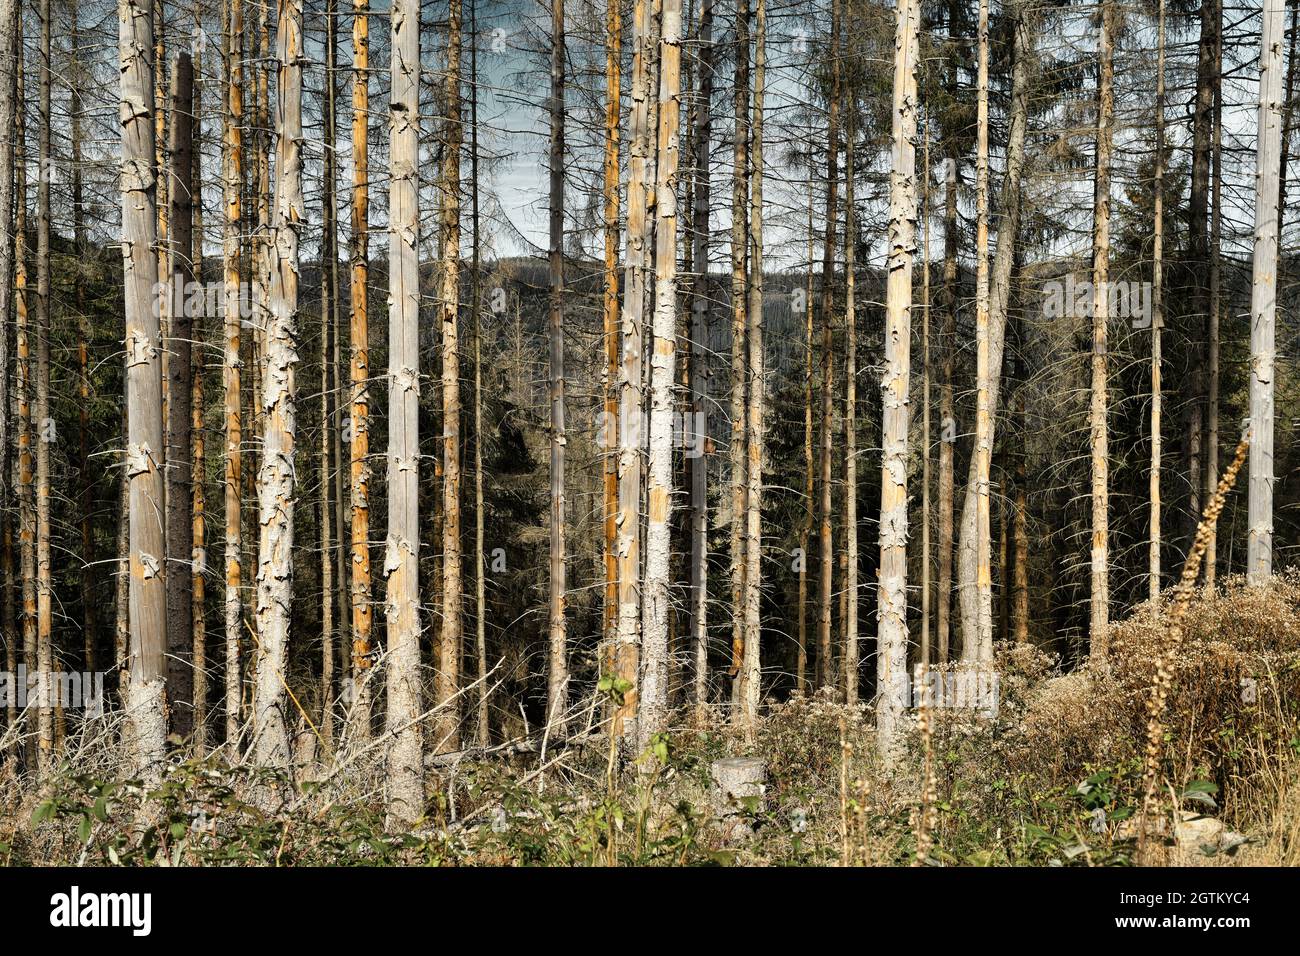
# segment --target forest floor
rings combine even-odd
[[[876,755],[871,708],[845,706],[822,694],[770,705],[752,744],[730,729],[720,713],[665,734],[640,756],[611,753],[608,736],[547,748],[506,748],[489,755],[430,760],[428,817],[410,831],[385,825],[381,748],[373,745],[285,774],[229,763],[218,753],[199,759],[176,755],[161,782],[146,787],[124,777],[111,726],[91,739],[74,738],[59,776],[40,788],[13,769],[13,760],[0,765],[0,861],[8,865],[404,865],[905,865],[916,861],[920,822],[931,821],[920,841],[929,865],[1126,865],[1134,862],[1154,662],[1169,633],[1164,614],[1148,606],[1114,628],[1109,668],[1061,673],[1056,662],[1027,644],[998,649],[999,703],[993,716],[934,709],[931,734],[913,730],[906,755],[887,770]],[[1234,581],[1189,603],[1162,728],[1162,814],[1177,837],[1157,851],[1156,861],[1209,866],[1300,863],[1300,578],[1285,575],[1265,589]],[[757,757],[765,773],[762,794],[737,801],[719,796],[712,769],[719,758]],[[931,787],[923,786],[926,745],[934,770]]]

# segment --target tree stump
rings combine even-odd
[[[766,768],[762,759],[749,757],[735,757],[717,760],[710,766],[713,785],[711,796],[714,811],[718,817],[725,842],[752,838],[753,832],[744,815],[745,811],[761,809],[765,793]]]

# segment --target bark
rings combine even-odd
[[[649,382],[650,396],[647,471],[647,513],[643,599],[642,687],[637,720],[639,746],[643,748],[666,727],[668,698],[670,530],[677,308],[677,172],[679,148],[681,25],[681,0],[662,0],[660,26],[655,214],[654,301]]]
[[[568,671],[566,645],[566,568],[565,447],[566,443],[564,337],[564,220],[565,206],[564,177],[565,136],[565,32],[563,0],[552,0],[551,74],[549,165],[549,330],[550,472],[549,608],[548,721],[551,733],[562,737],[568,702]]]
[[[840,35],[843,0],[832,0],[829,55],[832,66],[832,87],[828,113],[825,231],[821,277],[822,359],[822,394],[820,480],[820,578],[817,671],[818,687],[834,686],[832,641],[831,637],[834,553],[833,548],[832,502],[833,384],[834,269],[838,191],[839,104],[841,96]]]
[[[809,581],[807,557],[815,519],[814,501],[815,487],[813,448],[814,440],[813,407],[814,335],[814,311],[813,278],[815,266],[815,245],[814,212],[815,198],[813,177],[809,176],[807,203],[807,256],[804,321],[804,443],[804,508],[799,540],[798,565],[798,613],[795,687],[798,693],[807,694],[810,686],[808,671],[808,611]]]
[[[766,72],[766,0],[757,0],[755,26],[754,79],[750,158],[750,266],[747,315],[747,350],[750,380],[748,394],[746,432],[747,442],[746,535],[744,680],[742,702],[742,724],[749,739],[753,740],[756,733],[761,692],[761,620],[762,576],[761,565],[762,521],[762,479],[765,431],[766,376],[763,347],[763,132]]]
[[[161,392],[161,339],[155,304],[158,286],[154,159],[153,4],[139,0],[118,0],[122,155],[121,186],[123,203],[122,242],[125,299],[128,439],[125,464],[129,481],[129,568],[130,672],[128,714],[132,734],[128,751],[143,772],[152,773],[162,759],[166,729],[164,710],[165,656],[166,650],[164,533],[161,518],[164,490],[162,469],[163,427]]]
[[[1090,621],[1090,662],[1104,665],[1109,645],[1109,475],[1107,378],[1108,374],[1108,296],[1100,291],[1093,295],[1090,412],[1091,494]],[[1110,174],[1113,131],[1113,53],[1112,42],[1115,16],[1113,0],[1103,0],[1098,45],[1099,66],[1093,237],[1093,290],[1108,289],[1110,243]]]
[[[51,325],[50,244],[51,226],[50,187],[53,176],[51,92],[52,81],[51,44],[52,29],[50,0],[39,0],[39,11],[41,23],[38,135],[39,167],[36,214],[37,246],[35,417],[36,439],[36,469],[35,484],[36,508],[37,691],[38,779],[46,779],[53,771],[55,736],[53,686],[53,579],[51,561],[51,447],[56,440],[50,402],[50,337]]]
[[[440,709],[435,725],[438,752],[459,749],[459,706],[458,699],[462,629],[462,562],[460,532],[460,411],[458,329],[459,308],[460,232],[461,66],[461,0],[450,0],[445,94],[446,124],[442,174],[441,267],[440,319],[442,366],[443,454],[442,553],[442,618],[435,685],[435,703]]]
[[[712,291],[709,266],[711,190],[710,161],[712,141],[711,113],[714,63],[712,29],[714,0],[702,0],[698,29],[698,81],[694,143],[692,250],[693,274],[690,291],[691,339],[690,373],[692,428],[707,433],[710,376],[707,349]],[[690,532],[691,538],[690,567],[691,591],[690,615],[694,664],[691,698],[699,716],[708,701],[708,458],[706,433],[695,436],[706,445],[690,462],[691,502]]]
[[[222,154],[224,222],[223,241],[223,350],[222,378],[224,401],[224,588],[223,611],[224,651],[225,737],[228,747],[234,748],[240,725],[241,681],[240,673],[242,616],[242,555],[241,494],[242,466],[241,375],[241,325],[245,304],[242,293],[243,264],[241,254],[243,221],[242,216],[243,171],[242,166],[244,101],[243,94],[243,0],[226,0],[223,44],[225,76]]]
[[[1003,218],[998,230],[998,242],[990,280],[987,345],[987,441],[990,452],[995,438],[996,412],[999,400],[1009,297],[1016,239],[1020,218],[1020,188],[1024,164],[1024,147],[1028,115],[1028,88],[1035,24],[1034,13],[1019,6],[1016,13],[1016,54],[1012,74],[1012,90],[1007,149],[1007,165],[1002,187]],[[958,552],[958,575],[962,585],[959,593],[963,628],[963,660],[988,662],[992,657],[991,626],[981,630],[980,620],[987,620],[980,608],[977,511],[980,487],[978,456],[973,456],[968,472],[961,519],[961,531]],[[991,618],[991,588],[985,608]],[[974,635],[982,635],[982,639],[971,640]],[[941,663],[943,647],[941,634]]]
[[[858,578],[859,556],[857,503],[857,373],[856,296],[856,258],[857,224],[855,201],[855,170],[854,139],[856,135],[856,102],[851,98],[845,102],[846,137],[845,156],[845,331],[845,483],[844,488],[845,576],[843,588],[846,604],[842,624],[844,636],[844,694],[847,704],[856,704],[859,694],[859,589]]]
[[[335,26],[336,0],[327,0],[325,10],[325,85],[322,97],[323,155],[321,270],[321,310],[320,505],[322,654],[321,659],[321,734],[325,745],[332,748],[334,735],[334,667],[337,639],[335,612],[341,595],[347,591],[341,584],[343,567],[336,563],[336,480],[341,474],[335,444],[337,437],[333,404],[337,389],[337,306],[338,292],[335,205],[335,112],[334,69],[336,54]]]
[[[918,651],[920,665],[928,667],[932,659],[931,625],[932,584],[931,563],[932,500],[931,496],[932,454],[931,390],[932,378],[930,334],[930,180],[931,176],[929,123],[928,118],[923,135],[921,221],[923,234],[922,245],[922,360],[923,364],[922,409],[922,518],[921,541],[921,636]]]
[[[1222,41],[1216,47],[1216,65],[1214,79],[1214,126],[1212,150],[1213,170],[1211,209],[1211,240],[1209,278],[1209,316],[1207,336],[1207,379],[1206,454],[1205,474],[1207,499],[1213,497],[1219,480],[1220,382],[1220,316],[1222,305],[1221,285],[1222,173]],[[1209,527],[1204,560],[1206,585],[1213,590],[1216,581],[1217,561],[1217,521]],[[1292,7],[1292,63],[1294,67],[1294,48],[1300,9]],[[1280,199],[1279,209],[1286,208]],[[1281,234],[1281,222],[1279,222],[1279,242]]]
[[[369,105],[369,0],[353,0],[353,32],[352,141],[353,171],[350,233],[350,413],[351,429],[350,460],[352,695],[349,733],[365,739],[370,733],[370,670],[372,663],[372,579],[369,540],[369,495],[371,471],[369,461],[369,355],[367,285],[368,280],[369,178],[368,149]]]
[[[892,151],[885,321],[885,367],[882,379],[882,483],[880,521],[880,564],[878,598],[877,707],[877,745],[884,760],[892,762],[899,753],[907,703],[907,468],[909,417],[910,334],[912,299],[912,277],[917,209],[915,155],[917,120],[916,68],[918,57],[919,4],[914,0],[900,0],[897,6],[892,121]]]
[[[473,344],[474,414],[474,487],[475,509],[475,639],[478,670],[477,728],[479,745],[487,748],[490,742],[488,665],[486,643],[485,523],[484,508],[482,367],[479,172],[478,128],[477,0],[472,0],[470,17],[471,99],[470,103],[471,125],[471,206],[472,240],[471,305]]]
[[[953,130],[945,130],[947,137],[945,167],[943,298],[943,327],[941,333],[940,435],[938,489],[938,550],[936,628],[938,663],[948,663],[951,635],[952,571],[954,536],[955,468],[955,442],[956,438],[954,372],[959,285],[958,257],[960,242],[958,214],[959,147]],[[950,0],[948,10],[948,40],[952,44],[959,8],[957,0]],[[950,54],[948,58],[946,86],[955,90],[957,85],[957,56]]]
[[[10,361],[9,319],[13,293],[14,261],[14,237],[11,231],[14,200],[14,141],[9,135],[0,137],[0,221],[4,222],[0,235],[0,320],[0,367],[4,370],[0,377],[0,456],[0,499],[9,502],[11,489],[10,456],[11,413],[8,370]],[[18,0],[0,0],[0,129],[11,130],[15,126],[18,35]],[[8,629],[10,618],[5,618],[6,649],[13,646]]]
[[[167,411],[166,526],[167,564],[168,700],[172,733],[187,738],[193,729],[192,590],[191,586],[192,536],[191,380],[193,311],[188,300],[195,278],[192,256],[193,234],[193,204],[190,191],[193,159],[193,64],[189,54],[181,51],[175,59],[171,73],[170,96],[169,242],[171,320],[165,342],[167,353]]]
[[[652,75],[652,30],[648,0],[635,0],[633,10],[633,52],[630,129],[631,144],[628,171],[624,296],[621,319],[622,365],[619,377],[618,494],[618,624],[615,657],[616,680],[623,689],[610,731],[618,738],[628,733],[637,713],[637,700],[640,693],[640,594],[642,477],[640,427],[645,404],[642,359],[649,246],[652,230],[646,212],[652,184],[648,176],[653,138],[649,110]]]
[[[419,680],[418,553],[419,541],[419,404],[418,145],[419,9],[417,0],[396,0],[392,10],[390,125],[389,373],[388,530],[385,555],[387,642],[387,731],[391,738],[387,763],[389,816],[409,825],[423,814],[423,767],[421,729],[417,719],[422,709]]]
[[[746,568],[742,520],[745,513],[746,477],[746,314],[748,223],[746,205],[748,200],[749,130],[749,0],[739,0],[736,7],[735,36],[734,114],[731,248],[731,346],[730,447],[731,538],[732,648],[731,671],[733,704],[739,717],[739,705],[743,695],[744,621],[743,608]]]
[[[15,398],[18,421],[17,450],[17,491],[19,518],[19,571],[22,585],[21,618],[23,657],[28,673],[28,689],[32,690],[38,669],[36,595],[36,519],[34,461],[32,447],[32,376],[28,298],[27,243],[27,192],[25,130],[25,116],[17,123],[15,141],[15,189],[16,193],[14,241],[15,275]],[[18,55],[16,63],[16,103],[24,103],[24,68],[22,55]],[[37,739],[33,733],[27,736],[27,766],[35,768]]]
[[[1154,213],[1153,236],[1151,350],[1151,388],[1149,505],[1148,596],[1151,601],[1158,601],[1161,589],[1161,539],[1162,371],[1163,280],[1164,276],[1163,245],[1164,235],[1165,65],[1166,11],[1165,0],[1160,0],[1158,8],[1156,101],[1156,147],[1154,181]]]
[[[289,759],[287,669],[292,614],[294,518],[297,481],[294,460],[296,440],[296,392],[299,261],[299,237],[304,207],[302,191],[302,0],[281,0],[276,35],[277,57],[275,189],[271,217],[269,308],[262,392],[264,419],[263,449],[257,482],[260,535],[259,539],[256,610],[258,636],[253,751],[261,765],[282,766]]]
[[[603,330],[605,349],[605,365],[603,386],[605,451],[603,469],[604,534],[603,673],[617,673],[614,659],[619,627],[619,454],[619,321],[618,243],[620,238],[620,202],[619,183],[622,10],[620,0],[607,0],[605,37],[606,81],[603,177],[604,257],[603,298]]]
[[[1281,4],[1265,4],[1261,40],[1256,177],[1255,218],[1251,310],[1251,360],[1249,385],[1251,442],[1249,451],[1247,581],[1254,586],[1266,583],[1272,574],[1274,406],[1275,335],[1279,220],[1278,200],[1281,158],[1282,44],[1284,40]]]

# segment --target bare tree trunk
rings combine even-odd
[[[909,421],[910,327],[917,205],[915,157],[919,4],[913,0],[899,0],[896,16],[897,23],[892,116],[892,157],[885,321],[885,368],[882,378],[882,489],[880,519],[881,552],[878,595],[877,712],[877,743],[883,758],[892,762],[899,750],[907,699],[907,466]]]
[[[832,72],[832,88],[828,105],[827,164],[825,234],[821,272],[822,360],[822,399],[820,477],[820,582],[817,669],[817,687],[833,686],[835,682],[831,632],[834,558],[832,512],[833,374],[834,364],[833,347],[834,267],[837,211],[839,116],[841,93],[840,38],[842,0],[832,0],[829,55]]]
[[[372,614],[369,501],[371,471],[369,461],[369,350],[367,286],[368,279],[369,179],[368,148],[369,110],[369,0],[353,0],[352,166],[353,170],[350,253],[350,405],[351,443],[350,448],[351,528],[352,702],[349,733],[364,739],[370,734],[370,686]]]
[[[1166,0],[1159,0],[1157,38],[1156,115],[1156,149],[1154,179],[1154,214],[1153,237],[1151,347],[1151,388],[1149,508],[1148,598],[1158,602],[1161,589],[1161,474],[1162,452],[1162,371],[1163,278],[1164,274],[1163,249],[1164,232],[1165,70]]]
[[[711,115],[714,65],[712,30],[714,0],[702,0],[698,29],[698,97],[694,135],[694,199],[692,230],[691,340],[690,373],[692,422],[690,428],[700,431],[695,437],[702,442],[706,441],[709,404],[708,335],[710,319],[711,291],[709,257],[710,244],[709,225],[711,202],[710,160],[712,141]],[[690,614],[694,663],[692,687],[692,702],[700,719],[708,699],[708,447],[702,447],[690,463],[691,497],[691,553],[690,557],[691,599]]]
[[[55,737],[53,687],[54,652],[53,642],[50,483],[51,477],[51,447],[56,438],[50,403],[50,332],[51,328],[50,243],[51,222],[50,187],[53,176],[53,160],[51,142],[51,38],[52,30],[50,0],[39,0],[39,12],[41,21],[38,143],[40,172],[37,189],[37,283],[35,411],[37,435],[36,458],[36,563],[38,696],[37,701],[38,779],[46,779],[53,771]]]
[[[155,307],[158,280],[154,156],[153,10],[149,0],[120,0],[118,9],[121,80],[123,226],[122,231],[126,326],[128,442],[125,462],[129,479],[130,645],[129,717],[132,735],[129,753],[149,773],[162,760],[166,729],[164,705],[166,637],[165,600],[165,551],[162,514],[164,487],[161,467],[164,444],[161,392],[161,338]]]
[[[618,244],[620,237],[619,155],[622,30],[621,0],[607,0],[605,41],[606,63],[606,82],[603,183],[604,249],[603,332],[605,345],[604,396],[604,545],[605,570],[603,616],[603,673],[621,674],[614,659],[619,630],[619,454],[620,430],[619,411],[619,311]]]
[[[15,345],[16,353],[15,392],[18,420],[17,446],[19,522],[19,571],[22,584],[22,628],[23,659],[27,672],[27,690],[32,691],[38,671],[36,573],[36,521],[32,407],[32,373],[28,292],[27,245],[27,192],[25,128],[25,108],[19,111],[15,140],[15,188],[17,196],[15,207]],[[16,102],[24,105],[24,60],[20,45],[16,66]],[[37,756],[37,737],[29,732],[26,745],[27,767],[35,769]]]
[[[731,430],[729,452],[730,466],[731,526],[732,656],[730,671],[732,682],[732,702],[738,719],[741,715],[740,704],[743,696],[745,631],[743,609],[746,565],[742,524],[747,490],[746,467],[746,306],[748,235],[748,216],[745,211],[748,199],[749,129],[749,0],[738,0],[736,7],[735,36],[734,116],[731,244],[731,381],[730,412]]]
[[[441,269],[442,403],[443,407],[442,620],[435,685],[435,703],[441,708],[434,727],[438,750],[459,750],[459,706],[456,696],[459,686],[462,633],[462,562],[460,532],[460,417],[458,336],[460,249],[460,152],[462,140],[461,111],[461,0],[450,0],[445,94],[446,124],[442,176]]]
[[[418,148],[419,8],[417,0],[396,0],[392,10],[392,41],[390,115],[389,381],[388,526],[385,561],[387,580],[387,731],[392,738],[388,753],[388,812],[407,825],[423,814],[423,766],[421,730],[417,719],[421,711],[419,675],[418,562],[419,528],[419,403]],[[459,30],[459,10],[452,29]]]
[[[1214,127],[1212,149],[1213,167],[1209,283],[1209,310],[1207,340],[1207,355],[1206,484],[1207,499],[1213,497],[1219,480],[1220,382],[1220,315],[1222,304],[1221,284],[1222,174],[1222,56],[1223,44],[1221,40],[1216,46],[1216,63],[1214,77]],[[1215,586],[1217,567],[1217,522],[1209,526],[1204,560],[1206,585],[1212,590]],[[1294,47],[1299,30],[1300,8],[1292,7],[1292,38],[1294,66]],[[1279,222],[1279,242],[1281,237],[1281,222]],[[1285,208],[1280,201],[1279,209]]]
[[[938,663],[947,664],[950,654],[954,528],[956,420],[955,414],[954,372],[959,284],[958,256],[960,243],[958,215],[958,190],[960,147],[951,130],[945,130],[947,140],[945,152],[944,246],[943,288],[944,318],[941,339],[940,431],[938,491],[938,549],[936,631]],[[952,44],[960,8],[957,0],[948,0],[948,41]],[[951,54],[948,58],[946,84],[951,90],[957,86],[957,57]]]
[[[477,728],[479,745],[486,748],[490,743],[488,664],[486,642],[486,585],[483,447],[482,352],[481,317],[481,280],[478,129],[477,0],[472,0],[470,17],[471,99],[470,103],[471,123],[470,131],[472,252],[471,305],[473,343],[474,425],[475,574],[475,639],[479,686],[477,701]]]
[[[754,78],[750,155],[750,260],[747,317],[747,349],[750,381],[747,406],[746,531],[744,690],[742,701],[742,724],[751,741],[756,733],[761,691],[761,616],[762,580],[761,557],[762,529],[762,479],[765,433],[766,376],[763,346],[763,131],[766,75],[766,0],[757,0],[755,27]]]
[[[998,232],[998,246],[993,264],[988,305],[986,402],[987,412],[988,447],[991,454],[999,400],[1014,253],[1020,218],[1020,187],[1024,164],[1024,147],[1028,113],[1028,80],[1032,57],[1032,42],[1035,13],[1026,7],[1018,5],[1015,9],[1015,58],[1012,70],[1012,88],[1006,170],[1002,187],[1002,218]],[[958,574],[961,586],[959,595],[963,629],[963,660],[988,662],[992,659],[991,582],[983,612],[978,599],[979,588],[977,516],[980,484],[978,471],[981,465],[978,454],[972,458],[968,471],[961,520],[958,554]],[[981,631],[981,620],[989,625]],[[973,639],[978,633],[984,636],[979,640]]]
[[[193,209],[191,189],[193,134],[193,67],[190,55],[183,51],[176,56],[171,75],[170,95],[169,242],[171,321],[165,341],[167,353],[167,421],[166,516],[167,562],[168,700],[172,732],[184,739],[193,729],[192,594],[190,568],[192,557],[192,504],[191,417],[192,313],[188,300],[195,276],[191,259],[193,240]]]
[[[627,224],[621,337],[623,354],[619,383],[618,536],[618,627],[615,654],[616,687],[621,689],[621,701],[615,712],[611,733],[622,738],[637,713],[637,699],[640,693],[640,585],[641,547],[640,517],[642,500],[641,425],[644,402],[642,355],[644,344],[644,314],[649,267],[648,254],[652,231],[646,212],[651,187],[647,170],[654,140],[649,115],[653,49],[648,0],[633,0],[633,53]]]
[[[566,550],[565,447],[566,443],[564,337],[564,217],[565,207],[564,174],[565,137],[564,114],[565,29],[563,0],[552,0],[550,127],[549,160],[549,280],[550,284],[549,315],[550,485],[549,610],[548,723],[552,734],[563,737],[568,694],[565,609],[566,597]]]
[[[813,446],[814,442],[813,407],[814,333],[814,312],[813,277],[815,266],[815,239],[814,216],[815,194],[813,177],[809,175],[807,209],[807,261],[804,297],[804,510],[799,534],[798,569],[798,613],[795,687],[797,693],[807,694],[810,687],[808,668],[808,646],[809,639],[808,616],[809,579],[807,556],[815,519],[814,493],[815,489]]]
[[[320,487],[319,491],[322,588],[321,598],[322,638],[321,665],[321,734],[325,745],[332,748],[334,739],[334,666],[338,636],[335,623],[343,567],[336,567],[335,517],[335,480],[342,471],[334,454],[336,437],[333,404],[337,388],[337,265],[335,203],[335,112],[334,69],[336,53],[335,26],[336,0],[326,0],[324,49],[325,63],[322,100],[323,154],[321,269],[321,326]]]
[[[260,765],[284,765],[289,757],[286,681],[292,613],[292,560],[296,482],[294,459],[296,436],[296,387],[299,260],[299,236],[304,208],[302,185],[302,0],[281,0],[276,35],[278,70],[276,122],[275,188],[271,222],[269,309],[262,399],[265,411],[263,453],[257,480],[260,530],[256,606],[258,641],[253,750]]]
[[[921,638],[918,650],[919,662],[926,667],[930,666],[932,654],[931,631],[931,533],[932,529],[931,476],[932,469],[931,424],[931,384],[932,378],[930,340],[930,181],[931,175],[930,154],[930,121],[928,117],[921,137],[923,146],[921,215],[922,235],[922,360],[923,364],[922,413],[922,475],[921,584]]]
[[[241,444],[242,440],[241,403],[241,323],[247,303],[243,294],[241,250],[243,221],[242,212],[243,175],[241,166],[243,143],[243,0],[226,0],[223,44],[226,80],[223,125],[223,197],[225,217],[223,239],[223,333],[224,347],[222,373],[225,425],[224,517],[225,531],[224,562],[224,647],[225,737],[228,747],[234,748],[239,731],[241,694],[240,651],[242,612]]]
[[[0,288],[0,494],[3,528],[3,600],[0,604],[3,620],[0,625],[5,647],[5,666],[8,673],[16,674],[19,636],[14,605],[14,549],[11,510],[11,474],[9,366],[11,361],[9,336],[10,310],[13,292],[15,238],[12,234],[14,198],[14,140],[7,134],[0,137]],[[17,110],[16,85],[18,70],[18,42],[19,30],[17,0],[0,0],[0,130],[14,130]],[[18,716],[16,695],[11,693],[6,706],[6,728],[15,733]],[[13,760],[18,755],[18,739],[15,735],[5,753]]]
[[[1107,326],[1109,296],[1103,290],[1108,289],[1110,242],[1110,175],[1113,129],[1113,55],[1112,42],[1115,14],[1112,0],[1103,0],[1098,45],[1099,68],[1093,239],[1093,302],[1090,421],[1092,540],[1091,553],[1090,660],[1099,664],[1106,662],[1109,644],[1108,512],[1109,498],[1109,478],[1107,372],[1108,333]]]
[[[1000,365],[993,366],[990,344],[990,294],[988,222],[989,212],[989,105],[988,100],[989,0],[980,0],[978,15],[977,119],[976,150],[976,413],[974,450],[975,546],[974,578],[970,581],[963,567],[961,577],[963,604],[963,659],[967,661],[990,661],[992,657],[991,494],[991,460],[993,448],[993,414],[991,377],[1000,374]],[[973,621],[965,614],[966,593],[974,591],[975,613]],[[1010,246],[1015,243],[1015,235],[1003,233],[999,245]]]
[[[681,0],[663,0],[660,24],[655,222],[655,279],[650,378],[650,401],[647,470],[647,510],[645,578],[643,586],[643,630],[642,689],[637,721],[639,743],[642,748],[666,726],[668,697],[670,519],[672,486],[673,432],[677,305],[677,172],[679,145],[681,26]]]
[[[1247,580],[1252,586],[1265,584],[1272,575],[1274,404],[1274,377],[1278,239],[1278,200],[1281,159],[1281,98],[1283,29],[1281,0],[1270,0],[1264,5],[1261,43],[1254,243],[1251,314],[1250,427],[1252,435],[1249,456]]]
[[[845,701],[852,706],[858,702],[859,668],[859,590],[858,577],[859,555],[857,502],[857,393],[856,262],[857,221],[855,203],[855,166],[854,141],[856,134],[856,97],[849,97],[842,106],[846,125],[845,148],[845,331],[845,452],[844,520],[846,549],[844,593],[846,603],[842,623],[844,642],[843,676]]]

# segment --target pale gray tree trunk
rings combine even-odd
[[[391,91],[390,100],[389,365],[388,535],[385,549],[387,645],[387,730],[391,738],[388,754],[388,810],[391,817],[408,824],[423,815],[423,769],[420,725],[418,548],[419,544],[419,401],[418,148],[419,0],[395,0],[392,10]]]
[[[879,538],[881,550],[878,593],[877,712],[877,743],[883,758],[892,761],[898,755],[907,705],[907,479],[912,278],[917,210],[915,157],[919,7],[917,0],[899,0],[896,12],[896,45],[893,87],[891,173],[885,323],[885,367],[882,379],[882,483]]]
[[[1257,128],[1256,191],[1251,309],[1250,426],[1252,435],[1249,456],[1247,580],[1254,585],[1265,584],[1272,574],[1273,492],[1274,476],[1274,383],[1276,300],[1277,287],[1278,201],[1281,159],[1281,113],[1283,18],[1283,0],[1264,0],[1260,61],[1260,80]]]
[[[655,283],[650,368],[650,397],[647,472],[647,514],[643,604],[642,689],[637,721],[639,744],[646,747],[652,734],[665,730],[667,716],[669,583],[671,548],[670,521],[672,486],[673,432],[677,305],[677,175],[680,107],[681,0],[662,0],[660,25],[655,222]]]
[[[129,569],[130,671],[128,713],[131,733],[129,752],[141,769],[151,773],[163,757],[166,732],[164,701],[166,643],[163,516],[161,344],[157,310],[158,283],[154,159],[153,4],[148,0],[118,0],[122,152],[121,186],[123,199],[122,242],[125,297],[128,435],[126,468],[129,481]]]
[[[276,36],[278,67],[276,126],[275,186],[271,213],[269,307],[262,394],[265,418],[262,459],[258,476],[259,543],[256,608],[258,640],[253,749],[259,764],[274,766],[286,764],[289,756],[287,683],[287,667],[292,615],[294,516],[297,481],[294,460],[296,437],[296,388],[299,263],[299,236],[304,208],[302,181],[302,0],[281,0]]]

